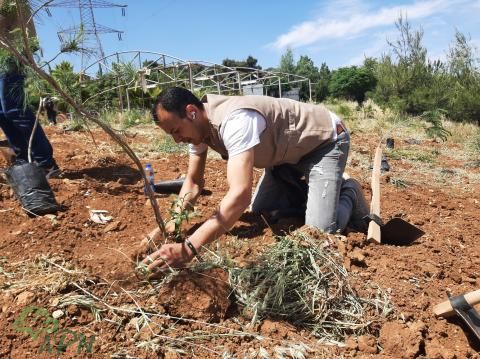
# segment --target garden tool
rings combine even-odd
[[[370,210],[370,214],[364,217],[364,220],[368,222],[368,227],[367,240],[377,243],[400,245],[407,245],[419,238],[425,233],[422,230],[400,218],[393,218],[384,224],[380,216],[380,181],[382,154],[382,150],[379,144],[376,150],[374,161],[371,186],[372,188],[372,198]]]
[[[179,178],[181,179],[170,180],[166,180],[154,183],[154,189],[156,193],[165,194],[174,194],[172,193],[178,194],[180,191],[182,187],[184,182],[184,178]]]
[[[475,291],[467,293],[463,295],[456,296],[452,296],[446,301],[434,306],[433,311],[436,316],[448,317],[456,315],[467,325],[480,342],[480,317],[477,311],[472,307],[480,302],[480,289]]]

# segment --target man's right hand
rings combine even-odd
[[[136,263],[141,259],[142,259],[148,254],[158,250],[164,241],[162,237],[160,229],[156,227],[145,236],[134,251],[131,256],[132,260]],[[165,223],[165,228],[167,236],[175,233],[175,224],[172,220]]]

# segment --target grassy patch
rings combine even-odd
[[[136,109],[126,110],[124,112],[112,111],[106,111],[101,113],[99,117],[104,122],[108,124],[113,127],[118,127],[124,129],[132,127],[136,125],[147,124],[152,122],[151,116],[148,111]]]
[[[156,152],[167,153],[177,153],[181,152],[186,153],[188,150],[188,145],[184,144],[178,144],[174,141],[172,137],[168,136],[164,136],[164,137],[157,138],[153,141],[152,150]]]
[[[480,160],[480,129],[477,129],[468,137],[464,147],[465,148],[465,152],[469,155],[469,159],[479,162]]]
[[[395,149],[387,151],[387,157],[396,160],[407,160],[416,161],[424,163],[435,163],[436,159],[439,154],[437,150],[428,150],[413,149],[415,150],[409,149]]]

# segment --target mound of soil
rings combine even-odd
[[[231,290],[228,284],[228,274],[219,268],[199,273],[187,270],[181,273],[160,290],[159,297],[159,301],[170,315],[209,322],[218,322],[226,317],[227,311],[231,304],[229,297]]]

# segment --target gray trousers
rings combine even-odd
[[[253,212],[259,213],[277,210],[305,210],[305,223],[328,233],[343,232],[348,224],[355,201],[347,191],[343,195],[341,190],[343,181],[342,176],[346,165],[350,144],[350,137],[347,131],[340,134],[335,142],[318,148],[302,158],[297,164],[287,164],[265,169],[253,196],[251,208]]]

